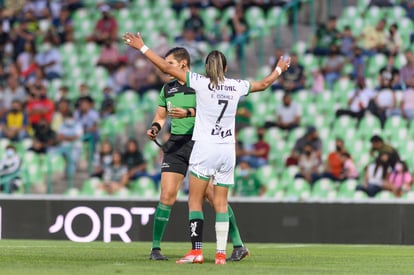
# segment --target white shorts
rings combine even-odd
[[[213,184],[228,185],[234,185],[234,170],[236,161],[235,150],[235,144],[231,143],[216,144],[196,141],[193,147],[189,162],[190,172],[199,177],[207,180],[213,176]]]

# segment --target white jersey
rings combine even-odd
[[[196,141],[204,141],[210,143],[235,143],[235,118],[240,97],[248,94],[250,90],[250,84],[248,81],[233,79],[226,79],[215,88],[211,89],[210,79],[197,73],[189,72],[187,75],[187,86],[196,90],[196,113],[194,130],[192,139]]]

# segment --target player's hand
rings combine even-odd
[[[182,108],[175,107],[171,109],[168,113],[171,118],[183,118],[187,117],[187,110]]]
[[[135,35],[131,33],[128,32],[124,34],[122,38],[124,40],[125,44],[130,46],[138,50],[140,49],[144,46],[144,42],[139,32]]]
[[[289,56],[286,60],[283,55],[279,59],[278,64],[277,62],[277,67],[280,67],[283,73],[284,71],[285,73],[286,69],[287,71],[290,65],[291,59]]]
[[[147,130],[147,135],[150,140],[154,140],[157,136],[158,134],[158,130],[154,127],[151,128]]]

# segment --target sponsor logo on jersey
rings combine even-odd
[[[212,83],[209,83],[208,85],[208,89],[212,91],[231,91],[235,92],[236,91],[236,87],[232,85],[225,85],[221,84],[216,86],[215,88]]]
[[[169,168],[170,166],[168,163],[164,162],[163,162],[161,166],[161,168]]]

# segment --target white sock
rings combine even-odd
[[[217,253],[221,253],[226,254],[225,252],[226,250],[227,242],[229,227],[229,222],[216,222],[215,225],[216,234],[217,246]]]

